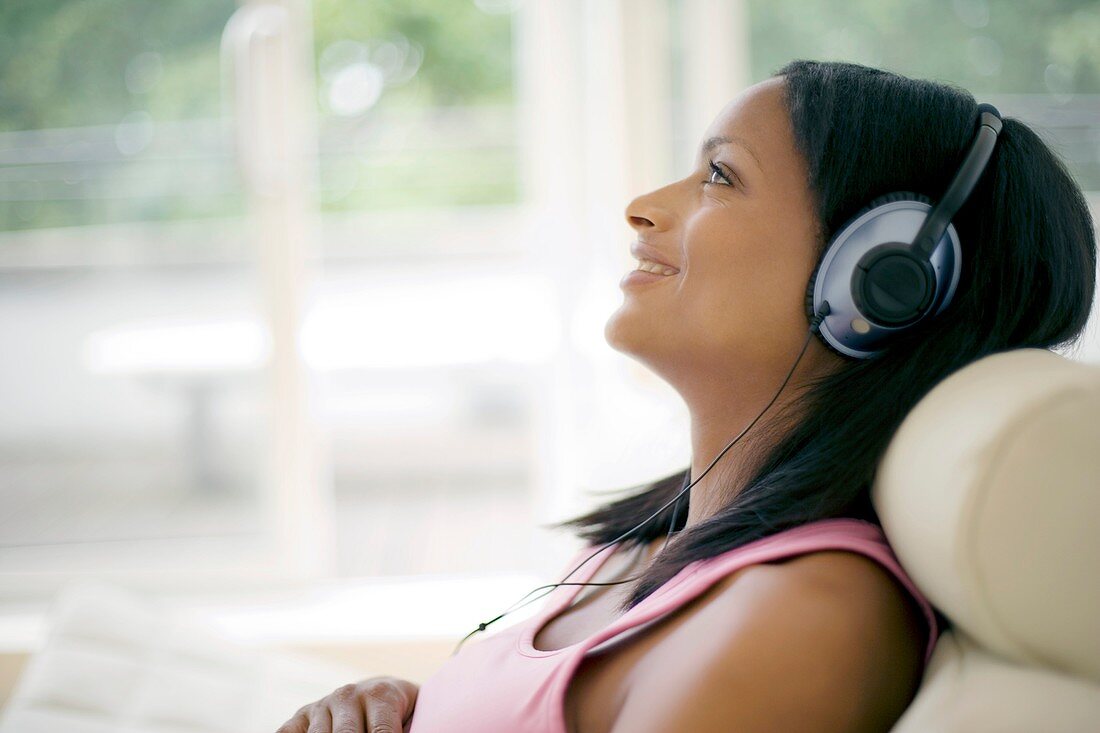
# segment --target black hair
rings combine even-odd
[[[1059,156],[1020,120],[1005,116],[994,151],[974,190],[952,220],[962,244],[961,275],[953,301],[943,312],[897,340],[884,353],[867,360],[847,360],[841,368],[812,382],[796,402],[799,415],[764,444],[771,446],[753,458],[750,478],[725,507],[684,531],[689,494],[657,515],[624,541],[625,548],[650,543],[672,529],[679,532],[630,587],[619,611],[631,609],[690,563],[724,553],[761,537],[824,518],[851,517],[881,525],[869,498],[877,466],[902,419],[927,392],[955,371],[992,353],[1021,348],[1061,348],[1075,345],[1084,331],[1094,297],[1097,258],[1095,234],[1085,196]],[[972,145],[979,113],[976,100],[966,89],[851,63],[793,60],[774,73],[785,78],[784,96],[797,146],[805,162],[818,220],[818,258],[833,233],[872,198],[895,191],[918,192],[938,201]],[[658,510],[686,485],[691,467],[652,482],[611,492],[624,495],[580,516],[545,527],[574,529],[576,535],[597,545],[611,542]]]

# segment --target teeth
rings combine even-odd
[[[642,259],[636,269],[656,274],[665,275],[671,275],[679,272],[677,270],[658,263]]]

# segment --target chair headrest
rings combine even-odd
[[[892,548],[916,584],[953,624],[983,645],[1015,661],[1051,667],[1100,681],[1100,368],[1043,349],[1025,348],[989,355],[953,373],[927,393],[903,420],[881,460],[872,490],[872,500]]]

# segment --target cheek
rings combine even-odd
[[[703,220],[688,231],[685,259],[687,266],[680,286],[685,319],[725,333],[762,330],[786,330],[801,322],[805,289],[813,264],[805,243],[792,241],[774,227],[748,223],[735,227],[727,222]]]
[[[722,305],[746,307],[780,282],[774,248],[768,232],[752,222],[749,216],[698,216],[686,233],[685,261],[687,265],[682,285],[685,297],[701,306],[716,308]],[[732,219],[742,223],[733,224]]]

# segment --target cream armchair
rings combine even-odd
[[[892,733],[943,733],[1100,731],[1100,369],[1042,349],[1020,349],[988,356],[956,372],[932,389],[904,419],[881,462],[872,495],[887,537],[910,576],[951,623],[938,642],[915,699]]]

